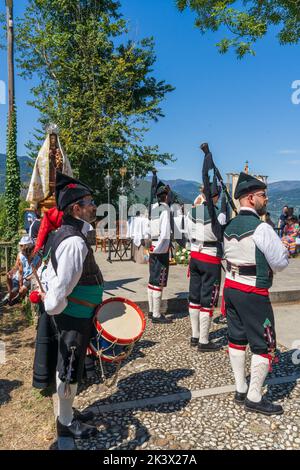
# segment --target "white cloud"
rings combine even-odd
[[[300,159],[298,160],[291,160],[287,162],[288,164],[295,165],[300,165]]]

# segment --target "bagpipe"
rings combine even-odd
[[[228,190],[220,173],[213,160],[212,152],[211,154],[208,143],[203,143],[200,147],[203,152],[204,152],[205,156],[203,164],[202,174],[204,189],[207,193],[207,178],[209,183],[209,171],[213,169],[214,176],[218,181],[222,188],[222,190],[226,197],[228,203],[237,216],[238,212],[234,202]],[[209,192],[210,194],[210,189]]]
[[[222,241],[223,237],[224,227],[219,223],[217,215],[215,206],[213,201],[213,197],[211,187],[211,185],[216,188],[219,184],[222,189],[224,197],[222,201],[222,209],[228,216],[227,206],[229,205],[233,211],[237,214],[237,209],[231,196],[229,193],[227,188],[219,171],[214,162],[212,154],[209,148],[208,143],[204,143],[199,147],[204,153],[205,155],[203,163],[202,172],[203,190],[205,197],[212,225],[212,229],[218,241]],[[213,175],[212,182],[210,180],[210,175],[211,171]]]

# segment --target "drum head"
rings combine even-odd
[[[144,331],[146,322],[144,314],[138,306],[128,299],[118,298],[105,300],[102,305],[97,309],[96,314],[97,330],[103,330],[103,336],[111,340],[116,340],[120,344],[128,344],[140,338]]]

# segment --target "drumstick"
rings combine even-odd
[[[32,270],[38,284],[40,289],[41,293],[45,293],[44,289],[43,288],[42,284],[40,280],[36,270],[34,266],[32,264]]]

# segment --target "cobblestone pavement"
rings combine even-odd
[[[285,412],[282,416],[268,417],[245,412],[243,408],[233,403],[233,392],[229,393],[221,389],[216,392],[209,389],[231,385],[234,381],[228,358],[226,344],[226,327],[214,323],[211,335],[212,340],[221,341],[224,347],[220,352],[200,354],[189,346],[190,330],[189,317],[180,314],[171,325],[153,325],[149,321],[144,335],[120,370],[118,384],[108,389],[100,381],[84,387],[76,399],[76,405],[81,409],[92,407],[98,411],[95,421],[99,431],[96,437],[87,441],[77,441],[77,448],[82,449],[242,449],[300,449],[300,383],[295,380],[291,381],[288,376],[300,376],[300,365],[294,365],[292,361],[292,352],[280,347],[279,363],[275,365],[267,379],[274,383],[280,377],[286,377],[285,383],[269,385],[267,389],[268,397],[283,405]],[[181,394],[184,400],[166,403],[172,394]],[[116,411],[116,403],[128,408]],[[128,402],[143,399],[147,402],[133,404]],[[200,396],[199,391],[206,389],[208,396]],[[113,407],[111,411],[103,411],[104,405]],[[112,367],[106,369],[107,376],[111,375]],[[154,398],[160,402],[153,405]]]

